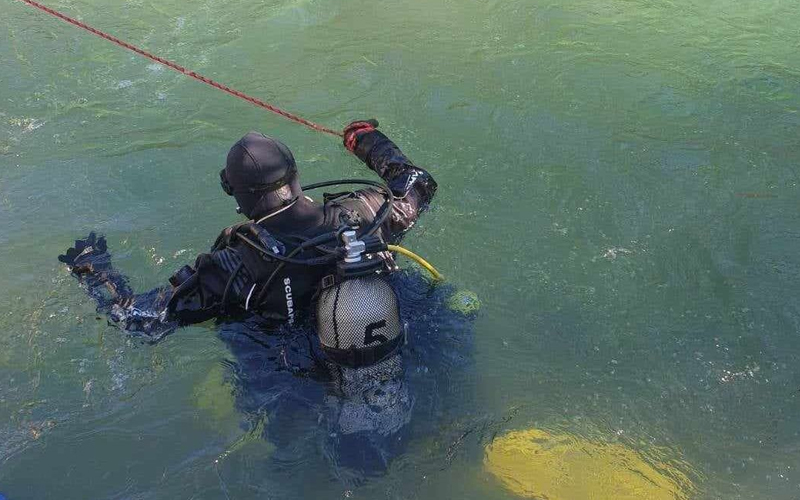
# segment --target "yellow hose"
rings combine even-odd
[[[424,259],[410,250],[397,245],[388,245],[388,251],[397,252],[413,260],[428,271],[429,271],[434,280],[439,281],[444,280],[443,275],[436,270],[433,266]]]

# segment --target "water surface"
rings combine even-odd
[[[437,265],[455,287],[477,292],[484,307],[469,329],[474,337],[472,372],[458,380],[444,414],[433,415],[385,475],[354,483],[336,473],[312,444],[288,464],[270,459],[271,442],[258,438],[233,446],[260,424],[231,407],[230,351],[213,322],[183,329],[156,347],[141,346],[108,325],[54,257],[90,229],[105,233],[119,266],[139,289],[155,286],[211,243],[221,228],[238,220],[231,200],[220,191],[216,175],[231,144],[250,129],[276,135],[292,147],[306,181],[366,175],[363,167],[332,138],[310,131],[165,69],[12,0],[0,0],[0,349],[0,492],[11,498],[515,498],[482,468],[483,448],[496,433],[525,428],[565,429],[578,434],[598,434],[644,453],[655,446],[691,466],[698,499],[795,499],[800,493],[800,284],[800,176],[800,10],[793,2],[774,0],[530,0],[369,2],[364,0],[168,1],[55,0],[47,4],[244,91],[335,128],[357,118],[375,116],[412,159],[430,169],[441,186],[433,207],[406,242]]]

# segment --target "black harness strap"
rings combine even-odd
[[[399,335],[391,340],[372,347],[353,348],[345,349],[322,346],[323,350],[335,363],[353,368],[357,368],[375,364],[387,358],[398,350],[404,342],[406,335]]]

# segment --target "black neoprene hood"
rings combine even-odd
[[[296,196],[300,193],[295,193],[297,180],[295,159],[287,146],[278,140],[257,132],[249,132],[230,149],[222,176],[223,188],[235,197],[243,214],[253,218],[258,211],[268,210],[284,201],[270,194],[286,185],[291,186],[292,196]]]

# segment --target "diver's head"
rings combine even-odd
[[[258,219],[292,204],[302,195],[296,164],[293,155],[286,145],[275,139],[256,132],[250,132],[240,139],[229,151],[225,168],[220,171],[220,179],[224,191],[235,198],[239,206],[239,211],[249,218]]]

